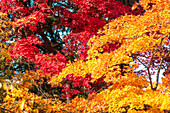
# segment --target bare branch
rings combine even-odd
[[[149,70],[151,65],[153,61],[153,59],[155,55],[158,51],[159,50],[161,49],[162,43],[165,37],[169,36],[167,35],[165,35],[161,40],[161,41],[157,49],[155,50],[157,51],[152,52],[152,54],[150,62],[147,68],[147,69],[149,76],[149,77],[151,88],[154,92],[157,88],[158,84],[159,79],[158,81],[159,77],[160,70],[163,60],[162,58],[158,69],[157,78],[157,84],[156,82],[157,86],[156,84],[155,88],[153,88],[151,77],[150,70]]]
[[[160,71],[163,61],[164,60],[165,60],[170,53],[170,49],[167,54],[163,57],[162,56],[161,61],[159,65],[158,70],[156,77],[157,77],[156,80],[156,84],[154,90],[156,90],[158,86],[159,80],[159,75]]]
[[[150,61],[148,68],[150,68],[151,64],[152,64],[154,55],[156,54],[161,47],[162,45],[162,43],[165,37],[169,36],[167,35],[165,35],[161,40],[161,41],[157,49],[155,50],[157,51],[152,52],[151,60]]]
[[[141,61],[136,57],[134,58],[137,59],[141,64],[145,66],[146,69],[148,67]]]

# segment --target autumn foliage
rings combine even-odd
[[[0,7],[0,112],[31,113],[87,113],[134,113],[138,112],[147,113],[166,113],[170,112],[170,30],[170,0],[141,0],[137,2],[126,3],[114,0],[23,0],[1,0]]]

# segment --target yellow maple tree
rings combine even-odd
[[[104,81],[107,83],[112,83],[110,86],[95,93],[88,94],[88,98],[80,98],[77,96],[71,100],[69,100],[63,102],[56,97],[50,97],[42,91],[40,96],[28,91],[30,85],[38,85],[34,79],[42,79],[45,75],[40,77],[38,74],[42,70],[34,71],[28,71],[25,73],[21,73],[16,77],[14,77],[15,81],[19,80],[19,83],[15,84],[13,88],[8,89],[6,97],[4,99],[4,103],[2,107],[7,110],[20,113],[21,112],[47,112],[49,113],[54,112],[63,113],[67,112],[80,113],[97,113],[101,112],[118,113],[156,113],[161,113],[170,112],[170,73],[163,77],[161,84],[159,81],[161,67],[164,61],[170,53],[170,49],[166,53],[159,51],[165,46],[170,46],[169,36],[170,37],[170,0],[142,0],[138,3],[134,4],[133,8],[135,8],[139,5],[143,7],[145,11],[145,14],[136,16],[132,15],[125,15],[113,20],[98,31],[97,35],[93,36],[88,43],[89,48],[87,61],[77,61],[68,63],[66,68],[63,69],[61,73],[55,75],[48,79],[48,84],[56,87],[61,85],[64,78],[73,73],[76,77],[84,77],[88,74],[91,74],[91,83],[104,76]],[[152,65],[155,55],[159,60],[156,75],[156,81],[152,81],[152,74],[150,70],[155,65]],[[137,61],[145,67],[147,73],[143,76],[134,72],[139,69],[139,65],[134,61]],[[148,63],[143,62],[138,55],[144,53],[152,53]],[[113,51],[105,52],[104,47],[110,46],[108,44],[114,44],[120,46]],[[129,64],[124,66],[123,71],[121,65],[124,64]],[[147,5],[152,3],[152,5]]]
[[[99,30],[97,35],[90,39],[88,44],[90,48],[88,52],[88,61],[79,61],[74,63],[68,64],[67,68],[63,69],[62,73],[54,77],[51,81],[52,85],[60,83],[63,77],[65,77],[69,74],[73,74],[76,76],[84,76],[89,73],[91,73],[92,81],[94,81],[102,76],[106,76],[104,80],[107,82],[112,82],[113,85],[97,94],[91,99],[80,99],[76,98],[71,101],[71,103],[65,105],[72,108],[72,112],[76,112],[75,106],[78,112],[82,111],[95,112],[160,112],[165,112],[170,110],[169,103],[170,96],[169,93],[169,75],[166,75],[163,80],[162,84],[158,82],[159,78],[160,70],[162,63],[170,53],[170,50],[165,54],[158,51],[164,45],[169,46],[170,44],[169,40],[170,26],[169,22],[170,18],[170,2],[167,0],[141,0],[140,2],[135,4],[133,7],[134,9],[137,5],[141,5],[146,11],[143,15],[135,16],[129,15],[121,16],[104,26],[103,30]],[[158,56],[160,60],[158,71],[156,75],[156,82],[152,82],[150,70],[152,61],[154,56]],[[144,65],[148,72],[148,80],[144,79],[142,76],[138,76],[134,73],[134,69],[138,68],[137,64],[134,63],[134,60],[139,60],[142,65]],[[132,57],[133,54],[138,53],[149,52],[153,53],[149,63],[150,64],[145,64],[136,57]],[[103,54],[103,47],[109,43],[117,43],[121,44],[121,47],[109,53],[105,52]],[[127,72],[125,76],[121,76],[120,67],[115,65],[124,63],[132,65],[130,67],[126,68]],[[84,103],[88,103],[88,105],[77,105],[81,102]],[[148,5],[149,2],[153,4],[151,9]],[[167,93],[163,93],[164,90]]]

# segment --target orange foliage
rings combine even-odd
[[[45,96],[44,95],[38,96],[32,93],[28,92],[29,85],[36,85],[35,79],[40,79],[44,77],[38,74],[40,70],[35,72],[31,71],[27,71],[25,74],[20,73],[14,80],[20,82],[14,86],[16,87],[7,92],[7,95],[4,100],[5,104],[1,106],[5,108],[15,112],[21,112],[25,111],[30,112],[65,112],[72,112],[76,113],[83,112],[83,113],[108,112],[120,113],[121,112],[134,113],[136,112],[149,113],[153,112],[162,113],[165,111],[170,111],[170,74],[166,75],[162,80],[162,83],[158,83],[158,86],[156,90],[153,90],[154,82],[136,74],[134,71],[138,68],[138,65],[134,63],[134,58],[132,58],[132,54],[145,52],[154,52],[154,48],[158,48],[163,45],[169,46],[169,42],[168,38],[170,34],[170,0],[141,0],[140,2],[135,4],[133,8],[138,5],[141,5],[146,11],[144,15],[140,15],[136,16],[130,15],[121,16],[104,26],[103,30],[99,30],[97,35],[93,36],[88,43],[89,47],[88,55],[88,61],[78,61],[71,63],[67,64],[67,67],[63,69],[61,73],[52,77],[53,78],[48,78],[48,83],[55,87],[60,85],[62,81],[67,75],[72,74],[76,76],[80,76],[85,77],[86,74],[91,74],[92,79],[91,83],[105,75],[104,81],[108,83],[112,82],[112,85],[96,94],[89,94],[87,98],[80,98],[76,97],[71,100],[67,100],[66,102],[62,102],[57,98]],[[110,43],[118,43],[122,45],[119,48],[109,53],[105,52],[103,54],[103,46],[107,46],[109,42]],[[117,65],[122,63],[131,65],[126,67],[124,76],[121,75],[121,68]],[[165,53],[161,53],[157,51],[155,53],[159,58],[164,60],[167,55]],[[148,4],[150,2],[154,4],[150,10]],[[150,35],[146,35],[149,31]],[[159,35],[157,31],[161,32]]]

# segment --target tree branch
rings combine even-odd
[[[7,111],[11,113],[15,113],[7,109],[0,107],[0,109],[4,110],[2,111]]]

